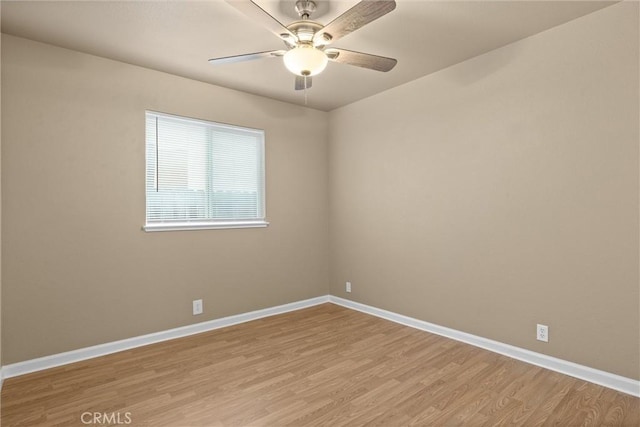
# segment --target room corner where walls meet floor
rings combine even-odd
[[[332,295],[327,295],[296,302],[226,317],[183,327],[72,351],[17,363],[2,367],[2,376],[9,378],[56,367],[139,347],[210,331],[259,319],[315,306],[321,304],[330,303],[378,317],[429,333],[435,334],[481,348],[525,362],[622,392],[640,398],[640,381],[627,378],[567,361],[438,325]]]

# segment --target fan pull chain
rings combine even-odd
[[[304,78],[304,93],[305,107],[307,104],[307,100],[308,102],[307,95],[307,76],[305,73]]]

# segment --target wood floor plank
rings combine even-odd
[[[515,360],[471,346],[331,304],[330,303],[184,338],[151,345],[69,365],[5,380],[2,392],[1,426],[83,426],[81,418],[86,413],[129,415],[133,426],[408,426],[485,425],[640,426],[640,399]]]

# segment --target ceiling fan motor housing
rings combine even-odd
[[[302,20],[300,21],[296,21],[286,27],[297,36],[300,43],[311,43],[313,40],[315,34],[324,27],[320,24],[310,20]]]

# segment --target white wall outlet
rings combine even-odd
[[[549,342],[549,333],[548,326],[540,324],[537,324],[537,340],[545,342]]]
[[[346,282],[346,286],[345,288],[346,292],[351,293],[351,282]]]
[[[198,315],[203,313],[203,299],[193,300],[193,315]]]

